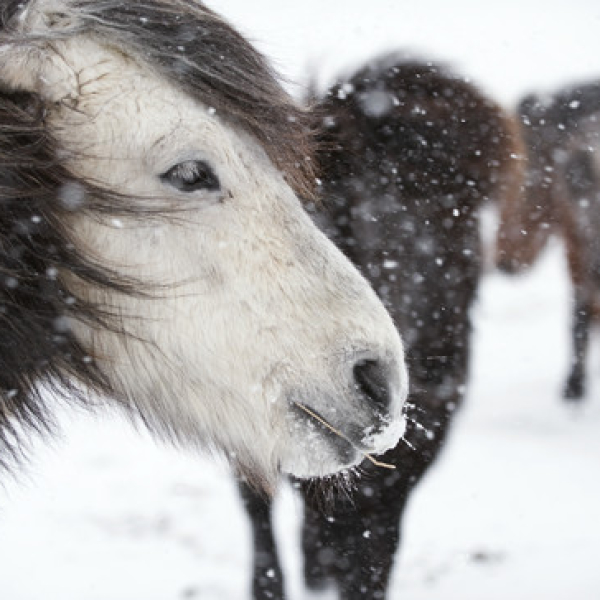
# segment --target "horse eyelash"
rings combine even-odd
[[[183,192],[192,192],[201,190],[212,191],[217,191],[221,189],[220,183],[218,178],[208,163],[198,160],[188,160],[177,164],[172,167],[160,176],[162,182],[170,185]]]

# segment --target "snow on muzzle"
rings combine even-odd
[[[333,395],[332,390],[296,390],[288,396],[289,405],[288,424],[293,441],[306,449],[304,455],[297,455],[281,464],[282,470],[301,477],[324,476],[356,465],[367,458],[380,466],[388,466],[374,459],[370,456],[382,454],[397,445],[405,432],[406,423],[401,410],[407,395],[406,375],[404,365],[396,360],[383,360],[359,358],[352,365],[347,389],[343,395]]]

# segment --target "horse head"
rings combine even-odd
[[[162,438],[220,451],[256,485],[268,490],[281,470],[305,477],[326,475],[359,463],[366,453],[380,453],[395,445],[403,431],[402,406],[408,388],[402,346],[391,319],[366,281],[312,222],[300,201],[312,184],[308,116],[285,94],[261,56],[214,12],[192,0],[153,0],[142,3],[80,0],[33,0],[8,5],[3,16],[0,76],[0,173],[3,205],[0,263],[10,279],[3,289],[6,311],[2,327],[3,389],[15,392],[4,403],[36,424],[44,420],[45,393],[39,393],[39,382],[53,383],[85,400],[89,389],[111,398]]]

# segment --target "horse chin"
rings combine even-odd
[[[341,438],[336,440],[323,438],[318,440],[311,434],[305,444],[296,447],[296,451],[288,453],[282,460],[280,464],[281,471],[290,475],[303,479],[326,477],[351,468],[359,464],[364,458],[363,454],[347,441]]]

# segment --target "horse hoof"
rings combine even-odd
[[[583,383],[579,378],[575,379],[570,378],[567,383],[564,390],[563,395],[563,399],[568,402],[578,402],[582,400],[584,395],[584,387]]]

